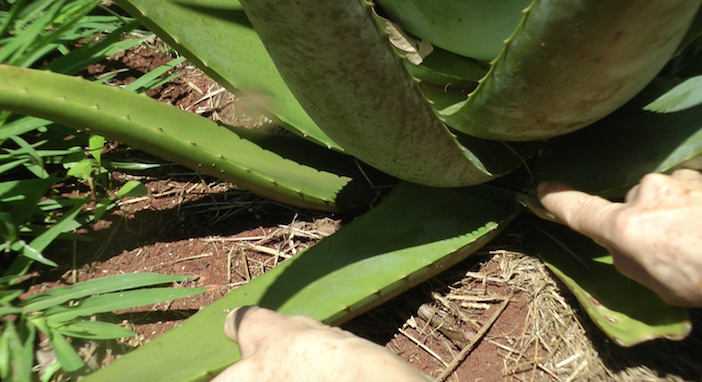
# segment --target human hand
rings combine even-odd
[[[239,344],[242,360],[223,371],[211,382],[258,381],[392,381],[425,382],[429,380],[425,376],[385,348],[340,329],[325,325],[311,318],[303,316],[288,317],[270,310],[248,305],[230,313],[225,321],[225,333],[232,340]]]
[[[679,306],[702,307],[702,174],[692,170],[678,170],[670,176],[658,174],[648,174],[626,196],[624,203],[613,203],[601,198],[576,191],[559,182],[545,182],[539,185],[538,192],[539,198],[544,207],[559,220],[578,232],[588,236],[609,250],[613,257],[615,267],[624,275],[637,281],[654,291],[668,304]]]

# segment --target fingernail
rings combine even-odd
[[[227,315],[225,319],[224,326],[224,331],[226,336],[231,340],[235,342],[237,341],[237,331],[238,327],[237,318],[237,314],[241,307],[238,307],[231,310]]]
[[[537,193],[540,195],[550,186],[551,182],[547,181],[541,181],[537,187]]]

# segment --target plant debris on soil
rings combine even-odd
[[[693,310],[694,331],[684,342],[657,340],[625,350],[607,340],[582,312],[573,297],[520,241],[529,228],[517,224],[476,254],[437,277],[343,325],[343,328],[386,347],[432,378],[453,381],[578,381],[590,380],[651,381],[701,380],[702,376],[702,335],[699,310]],[[114,184],[138,179],[148,187],[149,196],[123,199],[116,210],[87,229],[91,242],[55,246],[49,256],[61,264],[57,270],[42,272],[30,290],[30,294],[99,277],[132,272],[153,272],[191,276],[182,286],[209,286],[208,292],[172,302],[118,312],[100,318],[120,323],[139,333],[118,343],[86,342],[80,352],[94,369],[111,362],[116,355],[154,339],[212,302],[336,231],[348,218],[291,208],[252,194],[244,190],[174,165],[164,164],[158,169],[135,173],[113,172]],[[258,114],[246,115],[245,103],[223,89],[187,61],[176,68],[182,75],[173,81],[149,92],[151,97],[229,125],[272,127],[271,122]],[[173,55],[160,41],[150,42],[159,48],[140,46],[89,68],[82,74],[90,79],[105,73],[120,73],[110,84],[117,87],[133,81],[135,77],[171,60]],[[157,159],[114,143],[106,156]]]

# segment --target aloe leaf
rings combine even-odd
[[[340,151],[344,150],[324,133],[309,117],[292,94],[279,74],[259,38],[248,21],[238,1],[234,0],[167,0],[161,1],[139,0],[117,0],[119,5],[187,58],[220,84],[232,92],[244,91],[262,107],[268,110],[288,129],[326,147]]]
[[[702,76],[697,76],[686,80],[661,96],[643,108],[643,110],[660,113],[668,113],[680,111],[694,107],[702,103]]]
[[[421,92],[415,79],[407,72],[400,56],[391,48],[388,32],[379,25],[368,2],[362,1],[329,2],[269,0],[242,2],[245,11],[291,90],[318,125],[350,154],[388,174],[419,184],[441,187],[456,187],[482,183],[498,175],[472,151],[458,142],[450,131],[438,118]],[[513,153],[507,152],[501,162],[517,166],[520,162]],[[498,150],[503,146],[496,144]]]
[[[67,337],[81,338],[86,339],[101,339],[103,340],[125,338],[135,336],[135,332],[115,324],[97,321],[75,321],[59,326],[53,330]]]
[[[351,158],[338,155],[330,162],[319,161],[311,164],[337,172],[320,171],[315,168],[298,164],[252,142],[285,140],[241,128],[227,127],[148,98],[80,79],[56,74],[0,65],[0,108],[49,119],[77,129],[86,129],[161,157],[233,183],[275,200],[301,207],[331,211],[353,208],[366,208],[375,195],[362,178],[353,181],[358,171]],[[330,160],[329,150],[317,147],[308,154]],[[333,162],[340,162],[337,168]]]
[[[686,48],[701,36],[702,36],[702,7],[697,12],[691,25],[683,39],[679,45],[676,51],[675,56],[677,56]]]
[[[632,0],[609,2],[598,0],[569,1],[547,0],[535,0],[525,13],[524,19],[510,38],[488,74],[469,98],[439,112],[451,127],[467,134],[488,139],[515,141],[542,139],[565,134],[591,124],[617,109],[637,94],[663,67],[673,54],[686,32],[701,2],[686,0],[660,1],[644,3]]]
[[[376,2],[383,13],[395,22],[401,25],[405,30],[446,50],[464,56],[486,61],[494,59],[499,54],[503,47],[503,41],[509,37],[522,18],[521,11],[530,4],[531,0],[503,0],[498,2],[478,0],[446,0],[439,2],[416,0],[378,0]]]
[[[532,218],[528,220],[542,229],[529,234],[531,243],[549,268],[573,293],[590,318],[608,336],[619,345],[627,347],[658,338],[680,340],[688,335],[692,327],[686,309],[666,305],[656,294],[642,285],[620,274],[615,268],[608,252],[588,238],[574,232],[563,226]],[[582,262],[573,261],[572,255],[578,256]]]
[[[40,311],[50,307],[58,305],[68,301],[95,295],[142,287],[182,281],[187,278],[183,276],[166,275],[147,273],[136,273],[132,274],[109,276],[77,283],[71,286],[60,288],[56,288],[40,294],[29,297],[23,301],[22,308],[24,312]]]
[[[502,230],[518,213],[517,207],[501,199],[476,197],[463,190],[437,189],[408,185],[399,187],[381,202],[377,207],[317,244],[203,309],[177,328],[151,341],[141,348],[120,358],[113,364],[87,377],[86,382],[136,380],[180,382],[208,380],[239,358],[238,348],[223,335],[222,327],[228,309],[246,305],[259,305],[290,315],[306,315],[330,324],[339,324],[394,297],[400,293],[441,272],[476,251]]]
[[[421,64],[417,65],[413,64],[409,60],[405,60],[405,65],[412,76],[426,83],[439,86],[443,88],[462,89],[469,88],[471,91],[476,86],[478,81],[486,75],[488,71],[488,65],[476,61],[468,58],[451,53],[441,49],[435,48],[433,52],[426,56]]]
[[[532,164],[531,169],[534,180],[527,188],[533,188],[541,180],[559,180],[586,192],[612,198],[623,197],[628,189],[638,183],[645,174],[655,172],[669,172],[685,162],[702,154],[702,105],[674,113],[662,114],[643,111],[642,107],[670,89],[678,82],[667,80],[656,80],[636,98],[616,112],[592,126],[562,138],[548,152],[545,158]],[[529,175],[515,173],[514,177],[529,179]]]
[[[142,289],[133,291],[117,292],[90,297],[73,306],[54,306],[45,311],[43,315],[46,319],[49,325],[66,322],[81,317],[85,317],[100,313],[107,313],[122,309],[126,309],[144,305],[154,304],[192,296],[208,290],[208,288],[153,288],[151,289]]]

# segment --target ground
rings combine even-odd
[[[609,342],[580,311],[572,297],[521,242],[529,228],[518,223],[485,248],[443,274],[343,325],[344,329],[383,345],[434,379],[447,370],[448,381],[698,380],[702,379],[700,311],[691,312],[696,323],[692,336],[683,342],[658,341],[624,350]],[[88,342],[81,350],[93,368],[111,361],[119,353],[157,337],[201,308],[333,232],[353,217],[329,215],[290,208],[178,166],[163,164],[160,168],[146,172],[113,172],[115,187],[128,180],[140,180],[148,187],[149,196],[125,199],[107,218],[85,229],[92,242],[54,246],[51,258],[62,262],[56,271],[42,272],[29,292],[33,294],[51,288],[103,276],[140,271],[193,276],[189,284],[211,288],[204,294],[164,304],[119,312],[101,318],[123,323],[139,335],[121,342],[119,346]],[[175,69],[183,75],[171,83],[149,92],[152,97],[210,118],[237,125],[271,125],[264,117],[243,114],[240,100],[223,90],[188,62]],[[121,69],[114,86],[132,81],[133,77],[172,59],[168,51],[140,47],[88,69],[83,75],[89,77]],[[134,160],[158,160],[113,142],[105,155]],[[84,184],[65,185],[66,189],[88,190]]]

